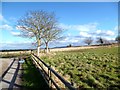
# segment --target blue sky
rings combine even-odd
[[[64,29],[65,29],[63,35],[65,38],[61,39],[63,40],[58,40],[54,42],[51,42],[50,47],[64,46],[69,44],[76,45],[84,45],[84,42],[83,42],[86,37],[92,37],[95,41],[95,38],[100,36],[108,40],[114,40],[114,39],[117,35],[118,31],[117,26],[118,28],[118,3],[116,2],[55,2],[44,2],[46,3],[40,2],[34,2],[36,3],[30,2],[32,3],[28,2],[3,2],[2,5],[2,13],[0,13],[0,19],[2,22],[2,24],[0,24],[0,31],[2,35],[1,45],[0,48],[5,49],[9,49],[28,48],[33,48],[33,45],[31,44],[33,41],[33,40],[20,37],[16,36],[19,35],[19,31],[16,27],[16,21],[23,16],[24,16],[25,13],[30,10],[44,10],[48,12],[55,12],[56,16],[57,17],[59,22],[59,26]],[[58,44],[55,43],[57,42]]]

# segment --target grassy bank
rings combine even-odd
[[[23,73],[23,86],[27,88],[28,89],[33,89],[34,90],[39,89],[40,90],[45,89],[49,90],[49,89],[48,85],[47,85],[42,77],[39,72],[36,68],[32,62],[31,58],[29,58],[31,57],[27,58],[25,63],[23,65],[24,72]]]
[[[67,76],[67,79],[72,82],[75,87],[82,88],[95,88],[93,89],[102,88],[118,89],[120,88],[119,83],[120,85],[120,68],[118,54],[118,47],[101,47],[103,48],[90,49],[82,50],[68,51],[60,52],[56,52],[55,55],[43,56],[42,58],[46,63],[50,64],[55,67],[58,71],[60,73],[65,77]]]

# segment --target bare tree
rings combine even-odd
[[[104,44],[106,45],[110,45],[112,42],[110,40],[104,39],[103,40]]]
[[[21,36],[25,37],[34,38],[35,38],[35,41],[36,39],[38,45],[37,46],[37,55],[39,56],[41,42],[44,36],[45,37],[48,35],[44,35],[47,30],[49,31],[48,28],[49,26],[51,30],[52,28],[53,30],[55,23],[56,25],[57,20],[56,22],[55,14],[54,13],[50,13],[45,11],[39,10],[41,11],[30,11],[25,14],[25,16],[18,20],[17,26],[21,31]],[[50,24],[51,23],[53,24]]]
[[[98,40],[96,42],[101,44],[102,46],[104,42],[104,39],[100,37],[96,39]]]
[[[48,53],[49,52],[48,48],[49,44],[49,42],[60,38],[60,34],[62,30],[61,29],[57,27],[58,26],[54,24],[55,23],[57,22],[53,22],[49,24],[51,24],[53,24],[55,25],[49,25],[51,26],[48,25],[47,29],[45,30],[43,40],[46,46],[46,52]]]
[[[90,37],[89,37],[85,39],[84,42],[89,45],[93,42],[93,39]]]

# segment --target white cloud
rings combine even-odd
[[[22,40],[12,41],[6,41],[0,42],[0,44],[5,44],[3,45],[12,44],[10,45],[17,44],[25,44],[30,43],[28,44],[32,43],[32,40],[30,39],[26,39]]]
[[[11,42],[7,41],[9,42],[0,43],[1,44],[3,45],[1,47],[0,45],[0,49],[6,50],[6,49],[10,50],[8,49],[23,49],[36,48],[34,47],[33,47],[31,42],[25,41],[27,42],[19,42],[19,40],[16,44],[16,42]]]
[[[7,44],[5,45],[9,44],[12,44],[14,42],[10,41],[3,41],[5,42],[1,42],[0,44]]]
[[[88,32],[80,32],[80,36],[83,37],[91,37],[93,35],[88,34]]]
[[[106,35],[111,36],[113,36],[115,33],[114,32],[109,30],[109,31],[106,32]]]
[[[65,29],[70,30],[74,30],[70,33],[68,30],[67,38],[64,39],[58,42],[63,44],[66,43],[67,44],[72,43],[70,44],[75,43],[79,43],[85,39],[87,37],[93,37],[91,38],[96,39],[98,37],[102,37],[106,39],[107,40],[114,40],[114,39],[116,32],[117,31],[113,30],[114,28],[110,30],[103,30],[105,29],[102,30],[98,29],[98,23],[87,23],[89,24],[77,25],[69,25],[61,24],[60,26]],[[74,37],[72,33],[73,31],[76,32],[78,32],[79,35],[75,36]]]
[[[97,30],[96,33],[97,34],[99,34],[103,32],[101,30]]]
[[[59,26],[64,29],[71,30],[85,31],[96,30],[96,28],[98,24],[99,23],[91,23],[80,25],[66,25],[62,23],[59,25]]]
[[[0,30],[13,30],[12,26],[8,25],[10,23],[2,16],[4,15],[0,14]]]
[[[57,41],[57,42],[65,44],[63,43],[75,43],[79,41],[78,39],[69,37],[67,37],[62,40]]]
[[[1,23],[9,23],[2,15],[1,13],[0,15],[0,19]]]
[[[114,36],[115,34],[116,33],[111,30],[96,30],[98,31],[94,32],[94,35],[97,35],[100,36],[98,35],[103,36]]]
[[[105,39],[110,41],[111,40],[115,40],[115,38],[111,37],[104,37]]]
[[[56,42],[63,43],[70,41],[69,40],[69,38],[67,37],[61,40],[59,40]]]
[[[13,32],[12,30],[11,34],[15,36],[19,36],[20,34],[20,32]]]
[[[61,28],[69,30],[74,30],[75,32],[75,30],[79,31],[79,34],[84,37],[98,36],[96,35],[101,36],[114,36],[115,35],[115,31],[111,30],[99,30],[97,26],[98,26],[98,23],[91,23],[79,25],[66,25],[62,23],[60,25]],[[113,29],[116,30],[117,30],[117,26]]]
[[[12,26],[10,26],[6,24],[2,25],[0,25],[0,30],[13,30]]]

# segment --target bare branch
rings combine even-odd
[[[24,37],[32,38],[35,37],[38,45],[38,48],[41,44],[42,39],[46,44],[47,42],[46,46],[47,45],[46,47],[48,47],[48,43],[53,40],[57,39],[58,36],[60,32],[60,30],[57,25],[57,22],[58,24],[56,17],[55,19],[55,15],[52,11],[52,13],[49,13],[45,11],[41,10],[42,11],[30,11],[25,14],[25,16],[18,20],[17,26],[20,30],[21,32],[21,36]]]
[[[89,38],[87,38],[83,41],[87,44],[90,45],[93,41],[93,40],[90,36]]]

